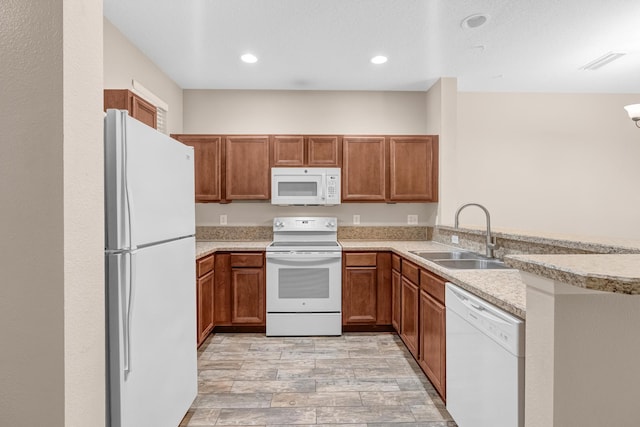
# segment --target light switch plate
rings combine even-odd
[[[459,243],[459,239],[457,235],[452,235],[451,238],[451,243],[457,244]]]
[[[418,224],[418,215],[408,215],[407,218],[407,223],[411,225],[415,225]]]
[[[360,215],[356,214],[354,214],[353,217],[353,224],[356,225],[360,224]]]
[[[220,225],[227,225],[227,215],[225,214],[221,214],[220,217]]]

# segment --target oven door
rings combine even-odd
[[[267,252],[266,304],[268,313],[323,312],[341,312],[341,265],[342,256],[341,252],[289,252],[283,253]]]

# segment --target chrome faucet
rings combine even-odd
[[[483,206],[479,204],[475,203],[470,203],[462,205],[458,208],[455,214],[455,218],[454,227],[458,229],[459,223],[459,215],[461,211],[465,208],[469,206],[476,206],[482,209],[486,216],[486,224],[487,228],[486,233],[486,256],[489,258],[494,258],[494,254],[493,252],[496,247],[496,243],[495,239],[491,236],[490,219],[490,215],[488,210]]]

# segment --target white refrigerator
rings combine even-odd
[[[105,197],[107,325],[107,342],[108,400],[107,425],[114,427],[177,427],[197,395],[196,302],[195,251],[194,150],[128,116],[126,111],[108,110],[105,119]]]

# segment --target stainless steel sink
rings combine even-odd
[[[411,251],[410,252],[422,258],[435,263],[443,267],[451,269],[511,269],[501,261],[494,259],[489,259],[473,252],[461,251],[445,251],[437,252]]]
[[[433,262],[443,267],[451,269],[510,269],[510,267],[506,265],[502,262],[497,260],[487,259],[446,259],[444,260],[433,260]]]
[[[477,254],[472,252],[458,251],[450,251],[432,252],[414,251],[410,251],[410,252],[423,258],[430,261],[437,260],[447,260],[470,259],[482,259],[483,257]]]

